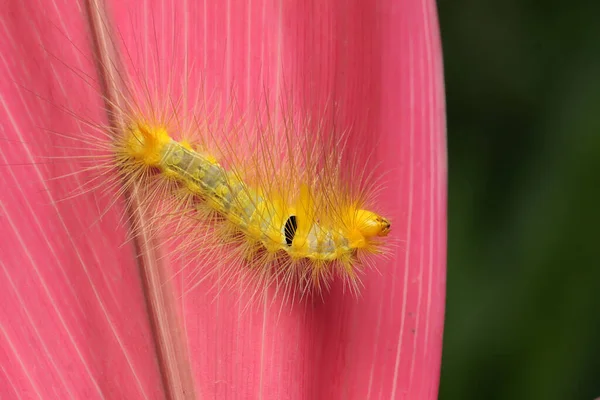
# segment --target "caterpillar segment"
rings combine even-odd
[[[285,252],[293,260],[309,259],[317,266],[336,261],[346,265],[354,259],[357,251],[375,252],[381,238],[387,236],[390,230],[390,221],[374,212],[350,206],[336,213],[338,218],[324,218],[317,216],[317,206],[309,187],[303,183],[295,199],[288,205],[279,193],[263,193],[260,189],[250,187],[234,174],[222,167],[214,157],[196,151],[185,141],[179,142],[171,138],[166,129],[141,122],[136,122],[128,126],[121,156],[146,168],[155,169],[165,176],[176,181],[190,193],[204,201],[215,211],[234,225],[251,242],[259,242],[267,253]]]

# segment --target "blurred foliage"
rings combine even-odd
[[[600,2],[585,1],[479,0],[442,0],[438,1],[446,77],[449,154],[449,253],[447,306],[440,400],[541,399],[545,400],[594,399],[600,395],[600,159]]]

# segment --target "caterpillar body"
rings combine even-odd
[[[334,274],[342,275],[356,290],[357,268],[363,255],[381,252],[382,239],[390,232],[390,221],[376,213],[362,208],[359,199],[349,199],[339,193],[337,199],[333,191],[342,191],[328,175],[329,184],[320,173],[302,174],[296,164],[292,169],[293,174],[286,175],[274,171],[270,179],[255,179],[255,186],[246,182],[243,169],[228,171],[212,156],[201,150],[197,150],[186,140],[173,140],[166,127],[145,121],[131,120],[124,130],[125,134],[116,142],[115,151],[117,162],[126,176],[158,176],[163,181],[174,183],[176,188],[191,198],[185,204],[195,203],[197,208],[205,207],[216,214],[226,226],[225,230],[241,236],[242,258],[263,266],[261,273],[270,275],[272,279],[300,283],[303,291],[327,287]],[[320,193],[303,180],[312,180],[320,189],[329,189]],[[340,162],[334,155],[328,164]],[[301,179],[290,179],[290,175],[299,176]]]

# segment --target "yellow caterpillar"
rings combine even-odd
[[[159,175],[217,214],[227,225],[228,230],[243,235],[243,256],[247,261],[262,253],[261,262],[268,268],[280,269],[275,275],[300,278],[304,290],[310,284],[318,289],[331,278],[334,273],[342,273],[352,284],[356,286],[356,271],[361,255],[381,252],[381,238],[387,236],[390,230],[390,221],[374,212],[360,208],[358,199],[349,199],[341,193],[320,193],[310,188],[309,182],[294,182],[274,170],[272,180],[259,179],[255,187],[245,182],[239,171],[228,171],[219,164],[215,157],[196,150],[185,140],[175,141],[165,127],[138,120],[131,120],[125,128],[125,133],[117,142],[115,148],[117,163],[126,176],[144,176]],[[332,179],[329,183],[329,190],[342,190]],[[312,181],[320,180],[313,174]],[[301,175],[296,167],[295,173]]]

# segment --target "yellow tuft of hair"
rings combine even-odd
[[[153,126],[145,122],[141,121],[128,125],[127,131],[123,150],[126,156],[143,164],[150,167],[157,167],[160,165],[161,157],[164,146],[172,140],[164,126]]]

